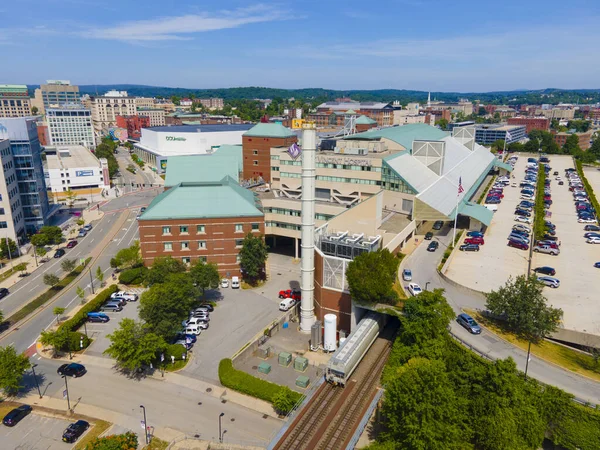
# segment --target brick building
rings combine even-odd
[[[350,114],[359,116],[364,115],[376,121],[378,126],[389,126],[393,125],[394,109],[392,105],[388,103],[378,102],[354,102],[356,101],[344,102],[331,101],[320,104],[316,109],[316,113],[308,115],[307,120],[314,121],[317,127],[334,125],[339,126],[344,126],[344,115]]]
[[[32,115],[31,106],[31,102],[29,96],[27,85],[14,85],[0,84],[0,117],[4,117],[8,118],[13,117],[26,117]]]
[[[118,115],[116,118],[116,126],[120,128],[124,128],[128,130],[128,137],[135,139],[140,139],[141,135],[141,128],[150,128],[150,118],[147,116],[134,115],[124,116]]]
[[[589,149],[591,145],[590,142],[592,135],[592,130],[584,133],[561,132],[559,133],[553,132],[555,142],[561,147],[565,144],[568,137],[573,134],[577,136],[579,140],[579,146],[581,150],[585,150]]]
[[[262,178],[266,183],[271,183],[271,148],[276,147],[288,147],[297,141],[297,136],[290,130],[279,124],[273,123],[259,123],[243,134],[242,138],[243,156],[243,179],[248,180]]]
[[[374,120],[367,117],[363,115],[363,116],[358,117],[355,122],[355,128],[357,133],[366,131],[372,128],[377,127],[377,122]]]
[[[543,117],[526,117],[521,116],[517,117],[512,117],[507,120],[508,125],[526,125],[526,133],[528,134],[535,129],[539,130],[548,131],[550,124],[550,119]]]

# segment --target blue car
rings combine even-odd
[[[596,262],[594,265],[595,268],[600,268],[600,262]]]
[[[484,237],[484,234],[482,232],[474,231],[469,231],[467,234],[468,237]]]

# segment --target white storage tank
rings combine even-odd
[[[325,351],[332,352],[336,350],[336,336],[337,320],[337,316],[333,314],[326,314],[324,317],[324,340],[323,347]]]

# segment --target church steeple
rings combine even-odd
[[[430,92],[428,92],[427,107],[430,107],[431,105],[431,99]]]

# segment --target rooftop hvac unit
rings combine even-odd
[[[311,327],[311,336],[310,347],[312,351],[317,351],[321,345],[321,323],[320,321],[316,321]]]

